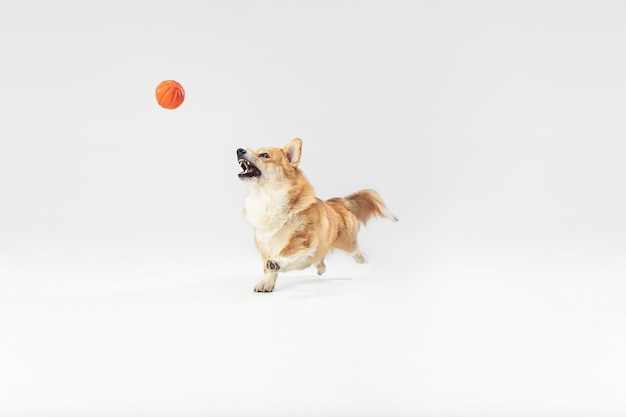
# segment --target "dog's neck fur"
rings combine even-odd
[[[301,174],[298,179],[299,187],[294,187],[290,185],[291,181],[285,180],[284,183],[275,184],[250,182],[247,183],[248,193],[244,200],[244,214],[246,218],[252,225],[255,229],[269,232],[278,230],[290,220],[294,215],[308,207],[316,201],[315,193],[313,188]]]

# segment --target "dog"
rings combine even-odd
[[[373,215],[398,221],[397,217],[391,213],[375,190],[363,190],[342,198],[334,198],[324,201],[316,197],[314,189],[298,167],[301,159],[302,139],[295,138],[282,148],[266,147],[256,150],[240,148],[236,150],[238,162],[242,170],[237,176],[246,183],[248,192],[244,200],[244,216],[253,226],[256,245],[262,257],[265,277],[254,287],[254,292],[272,292],[279,273],[302,269],[314,265],[321,276],[326,270],[324,260],[329,250],[334,248],[349,253],[357,263],[366,263],[366,256],[360,251],[357,241],[357,235],[361,224],[365,225]]]

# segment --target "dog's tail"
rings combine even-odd
[[[335,198],[328,200],[339,203],[345,207],[348,211],[352,212],[361,224],[365,225],[370,218],[375,215],[381,217],[387,218],[395,222],[399,219],[388,209],[376,191],[372,190],[362,190],[345,197]]]

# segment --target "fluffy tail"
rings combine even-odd
[[[365,225],[370,218],[374,215],[390,219],[395,222],[399,220],[386,206],[376,191],[372,190],[362,190],[342,198],[333,198],[327,201],[333,201],[339,203],[355,215],[359,222]]]

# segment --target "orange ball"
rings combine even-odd
[[[172,80],[165,80],[158,85],[156,89],[156,99],[159,105],[167,109],[175,109],[181,105],[184,101],[185,93],[183,88],[181,84],[176,81]]]

